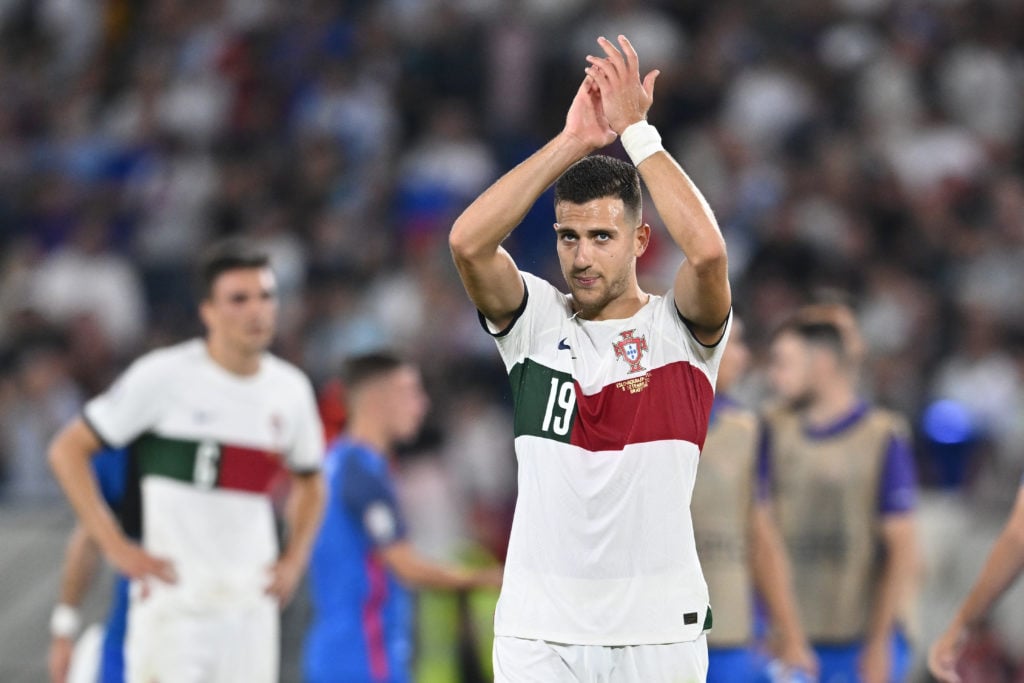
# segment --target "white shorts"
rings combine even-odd
[[[614,646],[571,645],[508,637],[495,637],[493,655],[495,683],[705,683],[708,669],[708,653],[705,635],[701,635],[696,641],[654,645]]]
[[[126,683],[275,683],[279,677],[279,612],[276,600],[266,595],[238,607],[219,606],[208,610],[185,609],[158,594],[142,600],[133,597],[129,612],[125,651]]]

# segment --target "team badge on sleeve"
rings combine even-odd
[[[629,373],[634,373],[646,370],[641,364],[643,355],[648,349],[646,338],[642,336],[638,337],[634,334],[636,329],[631,329],[620,333],[621,340],[612,345],[615,351],[617,358],[621,358],[629,364]]]

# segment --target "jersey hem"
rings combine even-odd
[[[495,628],[494,637],[505,637],[529,640],[538,640],[546,642],[567,645],[580,645],[609,647],[674,644],[679,643],[694,642],[707,633],[706,630],[695,631],[692,637],[650,635],[622,638],[598,637],[589,636],[585,637],[574,637],[569,633],[525,630],[507,631]]]

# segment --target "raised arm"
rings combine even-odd
[[[606,57],[587,56],[590,63],[587,73],[599,86],[603,109],[612,130],[622,137],[623,144],[633,160],[669,233],[686,257],[677,274],[674,284],[674,299],[679,312],[688,320],[695,335],[702,343],[716,343],[721,335],[731,304],[725,243],[713,214],[704,197],[674,159],[661,146],[657,131],[646,123],[646,115],[653,101],[654,82],[659,72],[651,71],[641,82],[637,53],[627,39],[620,35],[618,39],[620,49],[603,37],[597,40]]]
[[[523,284],[517,268],[508,252],[500,246],[502,242],[520,222],[539,197],[569,166],[590,153],[614,141],[615,133],[609,128],[601,108],[600,95],[589,77],[581,84],[569,109],[564,130],[546,145],[493,184],[464,211],[452,226],[449,241],[455,263],[470,299],[489,321],[500,328],[507,326],[524,298]]]

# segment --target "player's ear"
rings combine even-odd
[[[209,298],[204,298],[199,302],[198,313],[201,321],[206,329],[209,330],[213,321],[212,305]]]
[[[649,245],[651,233],[651,228],[649,224],[644,223],[637,227],[634,233],[635,254],[638,258],[643,255]]]

